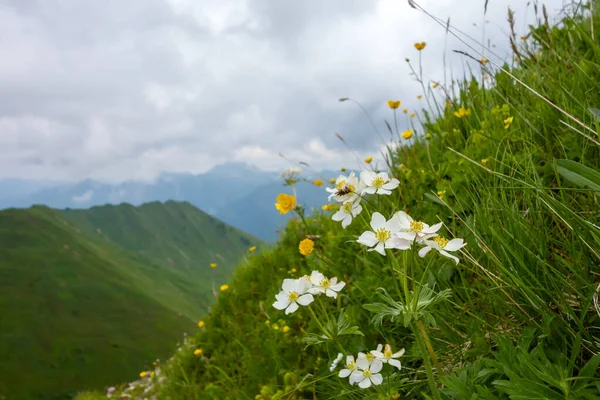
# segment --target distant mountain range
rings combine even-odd
[[[149,368],[153,360],[171,353],[184,332],[194,333],[199,318],[206,313],[221,285],[227,282],[236,266],[248,255],[250,246],[263,246],[261,241],[222,222],[187,203],[169,201],[165,203],[153,202],[137,207],[125,204],[94,207],[88,210],[55,210],[44,206],[0,211],[0,399],[70,399],[77,390],[93,387],[100,388],[136,376],[139,371]],[[217,263],[217,268],[211,268],[209,263]]]
[[[59,209],[83,209],[98,205],[127,203],[135,205],[156,201],[185,201],[245,232],[252,234],[266,241],[274,241],[277,236],[276,231],[290,218],[291,214],[283,216],[278,214],[274,207],[275,198],[278,193],[285,192],[291,193],[291,188],[283,186],[283,181],[279,173],[262,171],[244,163],[225,163],[199,175],[184,173],[163,173],[154,182],[142,182],[132,181],[115,184],[104,183],[93,180],[85,180],[77,183],[45,182],[10,179],[0,180],[0,209],[12,207],[24,208],[39,204]],[[299,203],[310,209],[327,203],[327,194],[323,187],[318,187],[306,182],[299,182],[296,187]],[[319,174],[327,179],[338,175],[330,171]],[[315,173],[304,176],[311,180],[317,178]]]

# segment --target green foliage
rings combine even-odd
[[[235,272],[229,291],[220,296],[195,341],[205,351],[200,359],[189,351],[177,354],[161,368],[166,380],[152,389],[159,398],[196,399],[250,399],[279,394],[280,398],[410,399],[433,398],[480,399],[600,398],[599,382],[600,324],[598,269],[600,262],[600,207],[594,185],[600,165],[597,119],[588,109],[600,103],[600,48],[592,36],[590,24],[600,33],[600,18],[588,19],[580,15],[566,16],[560,27],[532,26],[531,39],[515,46],[516,63],[497,66],[477,64],[484,79],[469,78],[434,91],[418,72],[427,65],[427,49],[420,53],[423,63],[415,72],[430,105],[408,147],[403,143],[388,147],[390,173],[400,181],[400,188],[388,196],[370,196],[362,203],[365,210],[345,229],[331,219],[331,212],[291,221],[274,249],[249,259]],[[443,236],[464,238],[468,245],[458,253],[459,265],[432,250],[425,261],[412,252],[389,250],[385,258],[358,245],[355,239],[368,228],[371,213],[378,211],[387,218],[400,209],[426,223],[444,222]],[[389,343],[394,350],[405,348],[401,370],[385,369],[383,385],[362,391],[329,369],[338,352],[345,355],[372,350],[380,343]],[[320,295],[311,305],[288,315],[271,307],[284,278],[299,278],[317,269],[348,284],[335,300]],[[305,258],[298,253],[298,243],[308,236],[315,238],[315,252]],[[341,317],[344,326],[358,328],[362,334],[332,336],[332,328]],[[391,135],[400,133],[394,124],[387,123]],[[291,386],[284,378],[288,372],[296,377]]]
[[[133,378],[156,358],[168,355],[183,332],[196,330],[197,319],[205,313],[211,300],[211,280],[216,279],[217,285],[227,280],[238,259],[246,254],[249,237],[228,227],[187,204],[169,202],[163,205],[156,203],[136,208],[129,205],[98,207],[91,210],[58,211],[43,207],[35,207],[25,210],[9,209],[0,213],[0,398],[37,399],[66,399],[75,394],[78,389],[103,387]],[[201,252],[208,254],[201,265],[166,266],[165,258],[179,261],[186,253],[192,256]],[[213,271],[208,265],[208,256],[223,254],[219,267]],[[185,231],[185,240],[179,240],[178,231]],[[169,215],[162,221],[154,218],[161,215]]]

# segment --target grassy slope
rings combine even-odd
[[[170,353],[182,332],[192,330],[197,320],[205,311],[212,295],[209,279],[200,280],[202,276],[218,275],[218,279],[224,281],[239,258],[247,251],[249,237],[226,226],[187,204],[170,202],[164,205],[156,203],[138,208],[127,206],[98,207],[92,210],[73,212],[69,221],[64,218],[65,213],[42,207],[20,210],[13,209],[0,212],[0,345],[0,398],[36,399],[65,398],[82,388],[101,387],[124,379],[131,379],[154,359]],[[221,268],[211,270],[208,265],[177,265],[184,249],[192,259],[200,254],[214,255],[219,252],[225,255]],[[124,233],[129,242],[110,241],[87,228],[94,227],[94,218],[101,218],[101,227]],[[139,254],[145,247],[152,250],[138,255],[126,250],[135,244]],[[170,254],[176,266],[167,266],[164,260]],[[178,241],[179,232],[185,232],[187,242]],[[151,216],[156,216],[148,226],[143,224]],[[160,222],[160,214],[169,216]]]
[[[97,235],[99,239],[116,244],[141,258],[172,272],[181,278],[180,284],[184,285],[187,293],[194,292],[193,308],[184,310],[191,317],[195,319],[206,309],[212,300],[213,289],[227,281],[241,256],[245,254],[250,246],[260,244],[260,240],[255,238],[219,221],[188,203],[174,202],[170,201],[164,203],[154,202],[135,207],[127,204],[98,206],[87,210],[77,210],[61,211],[61,215],[80,226]],[[218,267],[211,271],[209,263],[217,263]],[[161,290],[160,286],[154,290]]]
[[[428,93],[432,108],[441,110],[441,117],[431,121],[423,114],[428,141],[419,136],[412,147],[393,152],[393,173],[401,182],[401,189],[377,203],[377,210],[388,216],[400,207],[422,221],[444,221],[444,236],[465,237],[468,245],[459,265],[432,253],[433,262],[421,282],[435,283],[436,290],[451,289],[452,299],[430,308],[438,326],[428,328],[433,348],[443,368],[434,374],[443,399],[600,398],[600,381],[597,370],[600,355],[599,312],[594,306],[600,261],[600,207],[597,194],[564,180],[554,167],[554,159],[571,159],[600,170],[600,146],[564,124],[568,119],[521,85],[515,84],[508,75],[487,64],[495,86],[485,90],[473,79],[446,88],[453,101],[447,108],[438,94]],[[387,317],[380,328],[370,323],[373,314],[362,306],[377,301],[376,288],[385,287],[395,299],[402,296],[400,273],[391,269],[390,260],[369,252],[353,241],[366,227],[359,218],[345,231],[326,214],[305,226],[299,220],[291,221],[275,249],[256,256],[235,272],[230,291],[220,296],[206,321],[207,327],[158,370],[157,378],[141,383],[134,393],[151,383],[160,399],[251,399],[300,398],[389,398],[397,391],[403,399],[432,397],[414,332]],[[600,47],[591,40],[590,21],[566,18],[561,29],[540,25],[519,50],[518,65],[504,67],[597,132],[584,132],[597,142],[599,125],[587,108],[600,106]],[[301,340],[308,332],[319,332],[318,325],[305,307],[289,316],[270,307],[283,279],[305,275],[315,268],[349,283],[338,301],[321,302],[336,317],[343,307],[365,335],[341,337],[336,340],[351,353],[373,349],[378,342],[406,348],[402,370],[378,389],[361,391],[329,372],[329,363],[339,351],[334,342],[305,348]],[[298,242],[308,235],[321,235],[314,254],[305,258],[297,253]],[[398,253],[397,261],[411,260],[411,272],[417,277],[424,273],[425,264],[407,253]],[[461,106],[473,111],[466,119],[453,114]],[[203,357],[194,357],[193,348],[203,348]],[[507,116],[515,117],[512,125],[504,127]],[[287,393],[282,397],[272,397],[277,390]],[[286,334],[281,331],[284,323],[291,329]],[[595,18],[595,31],[600,33],[600,25]],[[443,191],[443,202],[434,196]]]

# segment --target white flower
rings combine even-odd
[[[348,177],[341,175],[336,179],[335,186],[334,188],[325,188],[330,194],[328,198],[329,202],[333,198],[337,201],[343,203],[347,201],[353,201],[357,199],[362,189],[361,183],[356,176],[354,172],[351,172]]]
[[[387,173],[383,172],[377,173],[370,171],[363,171],[360,175],[361,181],[365,187],[362,191],[362,194],[377,194],[390,195],[392,190],[399,186],[399,181],[395,178],[390,179]]]
[[[382,348],[382,344],[379,344],[377,350],[371,351],[371,354],[376,357],[376,359],[384,363],[387,363],[401,370],[401,362],[395,358],[401,357],[405,353],[405,349],[401,349],[399,352],[393,353],[390,345],[386,344],[383,352],[381,352]]]
[[[373,384],[374,385],[380,385],[383,381],[383,377],[379,372],[381,371],[383,364],[380,360],[375,360],[371,363],[365,358],[361,358],[359,357],[356,362],[357,369],[350,375],[350,380],[354,383],[358,383],[359,387],[364,389],[369,387]]]
[[[337,298],[338,292],[342,290],[345,285],[345,282],[337,282],[337,276],[330,279],[326,278],[321,272],[317,271],[312,271],[310,278],[310,282],[313,287],[308,290],[309,293],[314,294],[318,294],[325,293],[327,297]]]
[[[436,236],[437,236],[437,231],[441,228],[442,224],[441,222],[432,226],[430,226],[420,221],[416,221],[406,213],[404,211],[400,211],[395,214],[400,222],[401,231],[396,234],[400,238],[408,240],[412,242],[416,239],[420,241]]]
[[[357,368],[354,356],[350,355],[348,355],[346,359],[346,361],[345,368],[340,371],[338,375],[341,378],[345,378],[349,376],[354,372],[355,372]],[[354,384],[354,382],[350,376],[349,382],[350,380],[350,384]]]
[[[362,207],[360,204],[360,197],[358,197],[352,201],[346,201],[334,215],[333,213],[332,220],[337,221],[341,221],[344,229],[352,222],[353,217],[356,217],[362,211]]]
[[[299,308],[298,304],[306,306],[315,300],[311,293],[306,293],[311,286],[310,280],[302,279],[284,279],[282,286],[282,291],[276,295],[276,301],[272,306],[279,310],[285,310],[285,314],[291,314]]]
[[[388,222],[383,215],[377,212],[373,213],[370,225],[373,230],[365,232],[358,238],[357,242],[373,248],[367,251],[372,251],[374,250],[385,256],[385,248],[395,248],[405,250],[411,248],[411,241],[397,237],[396,234],[400,229],[400,223],[396,217],[392,217]]]
[[[333,372],[343,357],[343,355],[342,353],[338,353],[337,357],[334,359],[330,367],[330,372]]]
[[[459,263],[459,259],[456,257],[448,253],[448,251],[454,252],[467,245],[462,238],[453,239],[449,241],[441,236],[437,236],[431,240],[426,240],[422,243],[427,246],[419,250],[418,255],[423,258],[432,248],[437,250],[441,254],[455,261],[456,265]]]

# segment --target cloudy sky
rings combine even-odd
[[[278,155],[307,162],[317,168],[352,165],[354,159],[334,134],[341,133],[360,156],[376,152],[381,145],[363,113],[353,102],[338,103],[339,97],[350,97],[362,103],[383,133],[383,119],[391,117],[384,101],[399,98],[408,109],[418,109],[424,104],[415,97],[423,91],[411,77],[405,58],[418,62],[414,42],[428,42],[422,54],[425,79],[442,81],[444,77],[442,62],[445,50],[455,77],[476,64],[451,53],[452,49],[469,50],[455,39],[446,40],[444,29],[423,13],[410,7],[407,0],[0,0],[0,177],[58,180],[98,179],[102,180],[151,179],[162,170],[200,173],[227,161],[243,161],[263,169],[278,170],[290,165]],[[485,54],[496,62],[508,57],[506,11],[509,4],[516,12],[518,34],[525,33],[527,24],[535,20],[533,9],[525,0],[490,0],[484,30],[483,0],[417,0],[422,7],[460,29],[495,45],[499,58]],[[545,0],[551,15],[557,16],[564,0]]]

